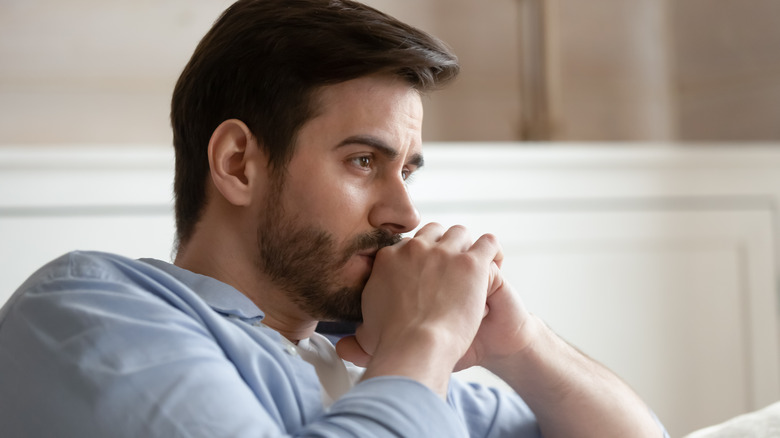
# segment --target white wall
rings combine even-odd
[[[77,249],[117,252],[133,257],[153,257],[170,261],[174,232],[172,205],[173,155],[167,149],[137,145],[118,147],[31,146],[19,147],[0,146],[0,281],[0,302],[4,302],[22,281],[41,265],[66,252]]]

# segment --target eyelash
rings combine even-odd
[[[364,155],[351,158],[350,161],[355,164],[358,168],[365,169],[372,169],[374,161],[374,156]],[[413,172],[405,167],[402,171],[402,179],[408,183],[413,175]]]

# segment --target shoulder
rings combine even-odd
[[[29,289],[38,284],[54,281],[83,279],[100,280],[126,280],[128,271],[143,269],[143,263],[120,255],[102,252],[90,251],[72,251],[53,260],[43,266],[30,276],[20,289]]]
[[[275,392],[270,395],[254,391],[242,377],[254,383],[259,381],[260,370],[280,368],[263,348],[272,341],[254,342],[250,332],[213,311],[192,290],[162,270],[144,262],[112,254],[84,252],[72,252],[57,258],[35,273],[0,312],[0,376],[14,376],[10,379],[0,379],[0,394],[13,394],[14,402],[0,410],[0,424],[9,425],[20,436],[53,436],[55,429],[61,436],[142,436],[152,429],[163,435],[177,435],[193,429],[193,436],[204,430],[225,429],[224,436],[239,436],[239,427],[249,425],[278,430],[270,411],[264,411],[259,394],[264,395],[268,406],[285,393]],[[280,387],[290,387],[282,372],[276,372]],[[295,405],[287,396],[287,405]],[[280,350],[275,357],[284,357]]]
[[[227,324],[189,287],[162,270],[142,261],[108,253],[75,251],[62,255],[37,271],[19,288],[0,311],[0,350],[14,344],[36,345],[49,353],[52,346],[65,343],[78,350],[83,347],[101,345],[105,351],[114,351],[120,340],[130,342],[125,348],[137,350],[140,344],[153,348],[153,344],[191,338],[193,345],[213,341],[208,326],[215,330]],[[170,350],[170,346],[161,345],[160,355]],[[80,339],[78,348],[71,341]]]
[[[197,298],[191,290],[163,271],[139,260],[131,259],[120,255],[101,252],[83,251],[73,251],[65,254],[51,261],[32,274],[15,292],[0,312],[0,325],[11,313],[20,311],[21,306],[30,310],[36,308],[40,314],[45,309],[58,312],[68,308],[72,309],[80,303],[87,303],[78,308],[82,312],[89,310],[113,308],[119,310],[130,301],[141,301],[166,302],[167,306],[181,307],[182,302],[198,302]]]
[[[111,259],[122,259],[121,256],[106,253],[77,251],[73,251],[60,256],[42,266],[28,277],[16,290],[0,311],[0,321],[5,317],[12,307],[16,306],[22,299],[32,295],[44,295],[56,292],[63,292],[69,289],[80,287],[82,283],[96,280],[107,281],[112,277],[121,277],[111,263]]]

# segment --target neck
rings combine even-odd
[[[175,259],[174,264],[184,269],[216,279],[233,287],[249,298],[266,315],[262,323],[278,332],[292,342],[296,343],[300,340],[310,337],[317,325],[317,321],[303,311],[281,290],[268,279],[254,263],[255,258],[245,251],[237,250],[240,246],[230,244],[230,237],[219,233],[200,230],[187,242],[180,247]]]

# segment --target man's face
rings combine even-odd
[[[319,112],[300,129],[295,152],[284,176],[276,180],[268,193],[258,229],[259,268],[306,314],[318,320],[361,320],[360,296],[370,274],[376,249],[398,241],[400,233],[411,231],[419,224],[419,214],[412,204],[406,188],[407,177],[422,165],[421,144],[422,106],[419,94],[403,81],[385,76],[371,76],[326,87],[318,94]]]

